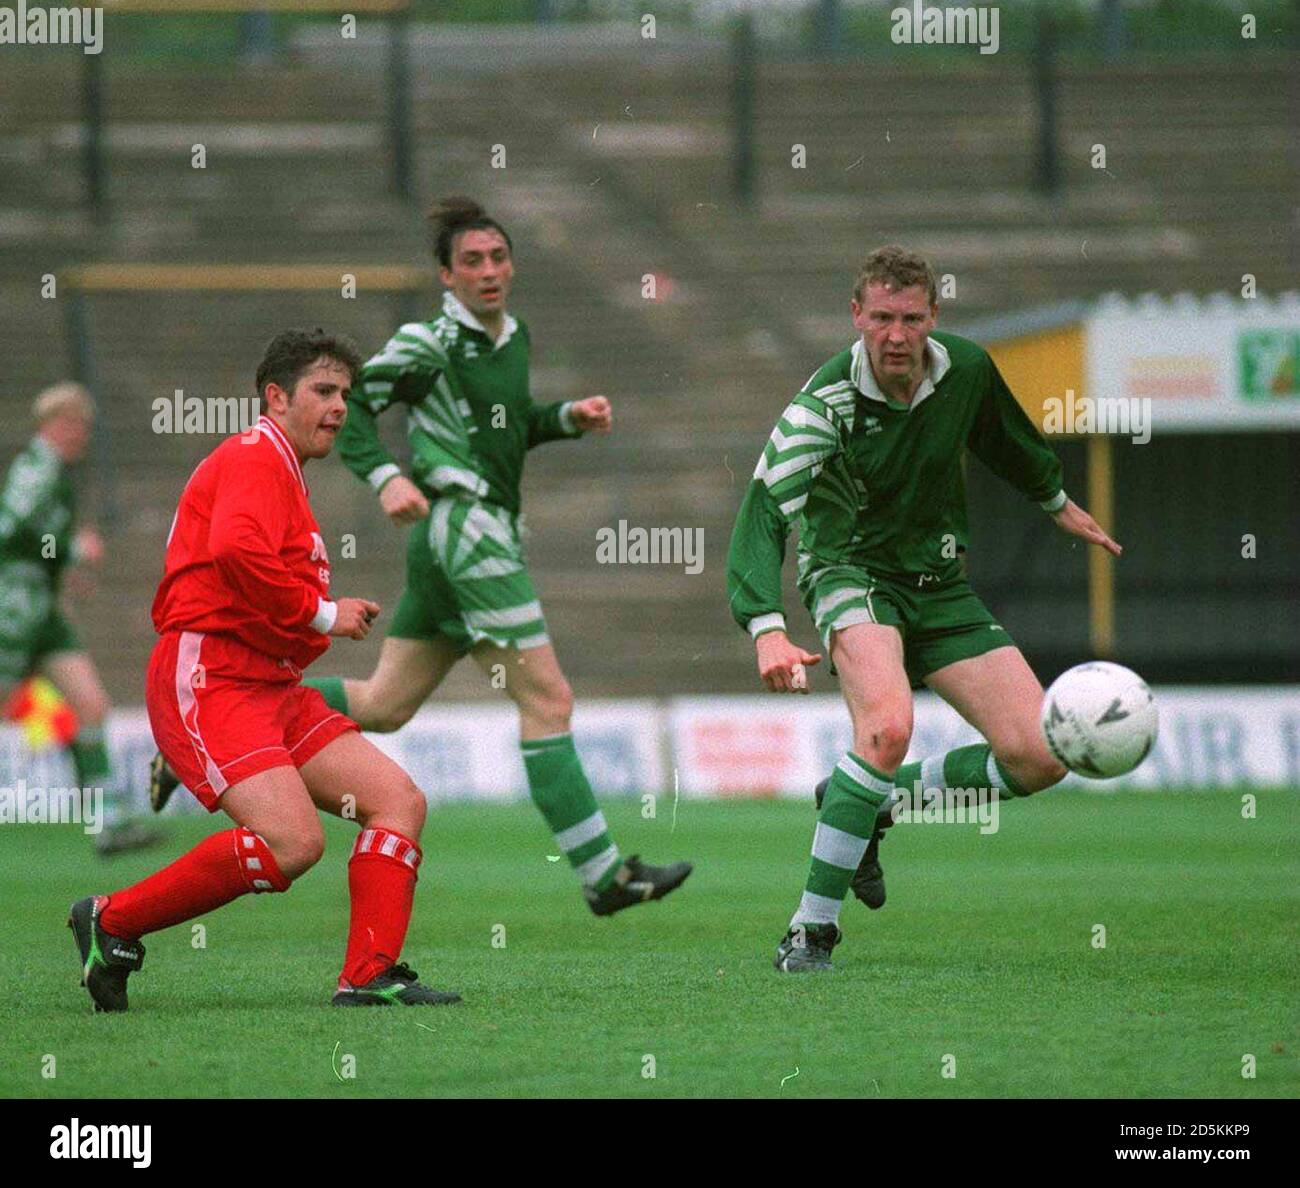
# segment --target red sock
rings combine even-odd
[[[246,829],[237,828],[212,835],[176,861],[132,886],[112,893],[99,918],[103,928],[111,934],[129,940],[163,929],[213,910],[248,892],[285,891],[289,885],[262,837]]]
[[[419,846],[395,831],[379,828],[364,828],[358,836],[348,867],[351,914],[348,941],[340,987],[362,985],[399,960],[412,909],[417,868],[422,856]]]

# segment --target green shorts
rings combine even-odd
[[[903,637],[905,670],[912,687],[920,687],[924,677],[948,665],[1014,643],[963,578],[949,578],[933,584],[925,580],[878,577],[855,565],[831,565],[812,570],[800,584],[800,591],[829,656],[832,631],[860,623],[873,623],[897,627]]]
[[[448,638],[462,655],[479,643],[523,649],[540,646],[549,642],[541,606],[525,565],[517,518],[501,508],[463,494],[432,499],[430,518],[413,525],[408,539],[406,587],[400,597],[389,634],[394,637],[413,639]]]
[[[57,608],[55,596],[46,579],[33,572],[37,567],[16,563],[0,572],[0,686],[17,683],[33,673],[45,657],[55,653],[82,650],[72,627]]]

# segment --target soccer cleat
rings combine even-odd
[[[783,972],[820,972],[833,970],[831,958],[833,948],[843,939],[843,934],[835,923],[793,925],[787,932],[778,946],[774,961],[775,968]]]
[[[876,826],[857,869],[851,881],[850,886],[855,896],[871,910],[877,910],[883,906],[886,900],[886,891],[883,879],[883,870],[878,859],[880,842],[883,838],[884,830],[894,823],[892,817],[885,813],[878,813]],[[820,813],[829,778],[820,781],[815,790],[816,807]]]
[[[392,965],[363,985],[338,989],[332,999],[332,1006],[439,1005],[462,1002],[460,994],[435,990],[418,982],[418,974],[407,965],[399,963]]]
[[[637,904],[662,898],[682,884],[692,871],[692,863],[682,861],[658,868],[643,862],[634,854],[624,862],[612,882],[605,889],[584,888],[584,895],[593,913],[598,916],[606,916]]]
[[[149,798],[152,809],[156,814],[163,810],[175,789],[179,786],[180,781],[159,751],[155,753],[150,765],[150,775]]]
[[[141,968],[146,950],[140,940],[128,941],[108,934],[99,924],[99,913],[108,898],[89,896],[72,903],[67,922],[73,933],[82,961],[82,984],[89,992],[97,1012],[120,1012],[128,1009],[126,984],[129,974]]]
[[[129,820],[107,828],[96,837],[95,846],[97,853],[102,857],[110,857],[122,853],[147,848],[158,843],[164,836],[161,830],[136,821]]]

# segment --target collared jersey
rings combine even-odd
[[[969,541],[962,454],[968,449],[1001,478],[1030,498],[1045,504],[1060,497],[1060,461],[1012,395],[985,349],[957,335],[935,332],[928,337],[926,375],[908,407],[886,399],[876,383],[861,339],[819,368],[781,415],[758,463],[734,527],[728,561],[728,587],[733,616],[743,628],[761,617],[764,627],[783,625],[780,574],[788,531],[799,527],[798,565],[801,579],[820,566],[849,563],[886,577],[943,582],[960,575],[960,557]]]
[[[38,585],[52,592],[57,590],[62,571],[72,558],[75,511],[75,494],[68,467],[52,446],[38,435],[14,458],[0,492],[0,571],[21,571]]]
[[[365,363],[349,400],[349,414],[338,440],[341,459],[358,476],[378,489],[400,470],[380,440],[376,417],[396,402],[405,406],[414,480],[431,497],[461,491],[518,513],[524,457],[528,449],[544,442],[579,435],[569,415],[570,401],[536,405],[529,394],[529,336],[525,324],[507,315],[501,337],[495,342],[475,317],[448,290],[439,318],[402,325],[382,350]]]
[[[311,507],[301,465],[282,429],[264,415],[252,431],[227,438],[198,465],[184,488],[167,542],[163,576],[151,610],[157,632],[185,631],[232,636],[272,661],[248,677],[275,679],[277,668],[305,668],[328,648],[330,639],[312,624],[329,592],[329,558]]]

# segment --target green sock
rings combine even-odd
[[[790,925],[837,923],[839,912],[853,876],[874,830],[877,811],[893,791],[893,781],[890,776],[874,768],[850,751],[838,763],[827,788],[815,833],[806,888]]]
[[[993,756],[993,748],[986,742],[972,742],[970,746],[961,746],[945,755],[922,761],[919,776],[923,788],[996,788],[999,801],[1010,801],[1030,794],[1006,773],[1006,769]]]
[[[621,865],[619,853],[609,834],[605,820],[596,803],[570,734],[523,741],[521,747],[532,799],[546,820],[560,849],[568,858],[584,887],[602,890],[612,882]]]
[[[920,781],[922,789],[933,788],[992,788],[997,790],[999,800],[1022,798],[1031,794],[1009,775],[1001,764],[993,757],[990,746],[985,742],[957,748],[943,755],[931,757],[919,762],[906,764],[900,767],[895,779],[895,786],[909,793],[914,792],[916,781]]]
[[[69,746],[78,784],[83,789],[103,789],[103,826],[111,827],[119,823],[126,816],[123,787],[115,774],[106,744],[103,726],[82,726]]]
[[[345,688],[344,679],[337,677],[322,677],[320,678],[304,678],[301,683],[320,692],[329,707],[343,714],[348,714],[348,703]]]

